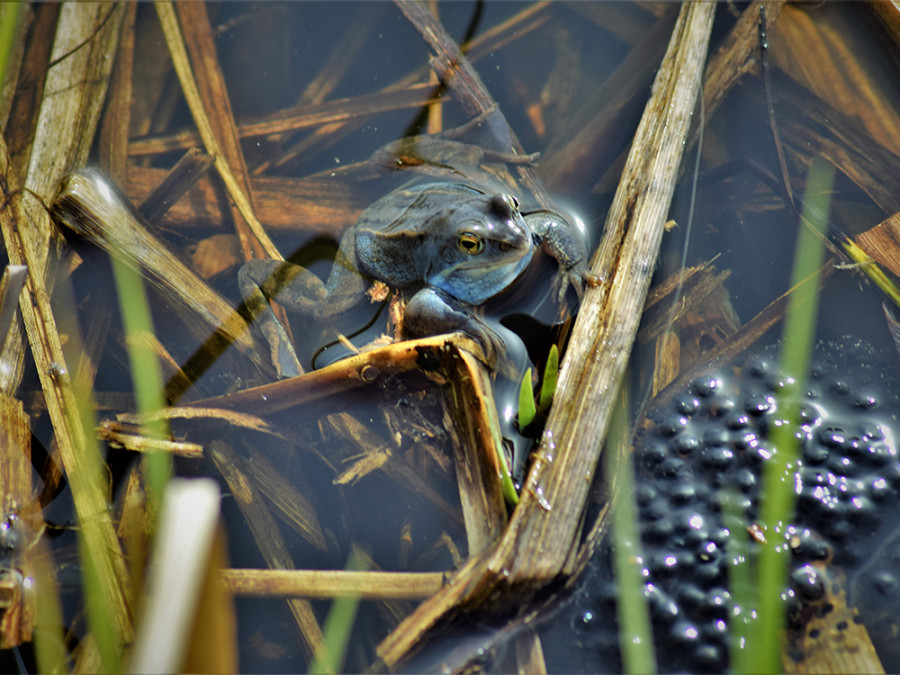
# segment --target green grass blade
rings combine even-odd
[[[628,673],[656,673],[655,654],[648,605],[645,597],[637,508],[634,492],[634,478],[629,446],[629,437],[627,419],[628,397],[623,383],[623,395],[619,397],[611,419],[607,447],[604,452],[606,475],[615,477],[618,484],[613,512],[614,566],[618,589],[617,607],[620,645],[624,671]]]
[[[740,505],[739,491],[734,486],[727,488],[723,505],[723,523],[730,533],[726,543],[726,553],[729,564],[728,569],[728,578],[733,607],[740,613],[732,612],[729,619],[729,633],[731,661],[731,671],[735,673],[747,673],[753,671],[753,655],[745,646],[749,633],[755,625],[752,613],[758,602],[757,590],[753,583],[753,569],[751,557],[751,549],[746,531],[747,523]]]
[[[41,673],[67,673],[67,654],[63,632],[63,618],[57,585],[52,568],[53,559],[46,547],[46,542],[38,542],[38,553],[34,556],[32,565],[33,589],[35,596],[35,612],[33,642],[37,671]]]
[[[140,337],[153,335],[153,325],[142,277],[138,272],[115,256],[112,256],[114,274],[125,333],[138,413],[152,413],[165,407],[164,384],[158,358]],[[171,456],[162,452],[149,452],[144,455],[144,471],[149,493],[151,512],[155,512],[151,505],[158,503],[172,470]],[[165,421],[159,420],[145,425],[142,432],[148,437],[161,439],[169,435]]]
[[[14,43],[20,10],[25,3],[17,1],[8,2],[0,2],[0,88],[5,83],[6,73],[14,45]]]
[[[325,656],[314,659],[309,668],[309,673],[337,673],[342,671],[347,650],[359,603],[359,596],[336,597],[330,609],[323,627],[323,634],[326,650]],[[352,570],[361,570],[365,568],[363,557],[353,548],[345,569]]]
[[[771,460],[765,464],[761,500],[761,523],[765,530],[768,543],[760,548],[758,584],[760,595],[753,645],[747,645],[748,652],[757,655],[752,669],[757,672],[781,672],[782,635],[785,623],[785,611],[782,593],[787,581],[790,552],[784,542],[784,527],[792,519],[796,498],[794,490],[794,473],[800,450],[796,435],[798,426],[800,397],[804,389],[812,351],[816,323],[818,287],[817,275],[822,263],[824,241],[834,168],[822,161],[814,161],[808,176],[803,218],[812,228],[800,227],[792,271],[792,292],[787,309],[781,364],[786,383],[777,398],[782,418],[791,423],[774,426],[772,442],[776,452]]]

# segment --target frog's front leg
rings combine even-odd
[[[403,337],[419,337],[461,331],[477,340],[482,347],[488,362],[493,362],[506,352],[506,343],[502,337],[473,314],[471,307],[453,298],[441,290],[431,287],[426,287],[415,293],[410,299],[407,304],[403,321]]]
[[[247,261],[238,272],[239,287],[247,308],[269,345],[271,359],[280,378],[300,375],[301,368],[293,346],[285,330],[272,311],[268,301],[275,300],[286,308],[318,321],[329,323],[352,307],[365,297],[365,281],[356,269],[346,250],[353,252],[353,241],[347,248],[344,241],[335,261],[327,285],[306,268],[287,262],[261,259]]]
[[[562,303],[569,284],[573,285],[580,301],[586,284],[593,286],[600,281],[589,272],[587,265],[587,248],[584,234],[567,218],[558,213],[550,211],[538,211],[524,215],[525,220],[534,235],[540,238],[543,250],[557,261],[560,269],[553,281],[553,290],[557,293],[557,302]]]

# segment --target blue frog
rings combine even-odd
[[[474,308],[511,287],[529,264],[536,248],[541,247],[560,264],[553,287],[561,303],[570,284],[581,297],[588,275],[585,240],[565,215],[544,209],[522,215],[517,198],[502,192],[490,193],[464,182],[433,182],[397,189],[372,204],[344,234],[327,282],[300,266],[281,261],[251,260],[239,270],[239,285],[247,306],[254,312],[271,351],[273,362],[281,378],[297,375],[301,369],[290,341],[265,300],[274,299],[288,308],[327,325],[365,299],[369,280],[378,280],[408,297],[402,330],[405,337],[417,337],[461,330],[478,341],[489,358],[502,353],[504,341],[473,312]]]

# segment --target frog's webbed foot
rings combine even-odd
[[[566,217],[558,213],[550,211],[537,211],[524,216],[532,232],[540,239],[543,250],[558,262],[559,270],[553,280],[552,289],[558,303],[563,304],[569,284],[574,288],[580,302],[586,285],[592,287],[598,285],[600,281],[587,269],[587,250],[584,234]]]
[[[458,331],[462,331],[476,340],[482,348],[488,363],[495,363],[506,353],[506,343],[502,337],[473,314],[471,308],[437,289],[427,287],[414,294],[407,304],[403,324],[403,337],[420,337]]]
[[[560,266],[551,283],[551,294],[558,304],[563,304],[568,290],[569,286],[573,287],[580,303],[584,290],[584,282],[582,272],[576,268],[565,268]]]

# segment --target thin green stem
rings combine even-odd
[[[818,286],[815,278],[822,263],[824,237],[819,234],[826,230],[834,168],[824,162],[814,161],[808,177],[803,219],[813,227],[799,229],[792,276],[793,291],[788,304],[781,361],[785,384],[777,397],[781,424],[776,424],[771,437],[775,454],[765,466],[762,490],[761,521],[767,541],[760,551],[758,584],[760,595],[753,647],[751,652],[758,656],[753,668],[758,672],[781,672],[781,636],[785,623],[784,590],[786,586],[790,556],[785,530],[792,518],[796,499],[794,479],[800,449],[797,436],[799,429],[799,408],[811,357],[816,323]]]
[[[623,385],[623,395],[619,396],[611,421],[607,447],[605,453],[607,475],[614,475],[618,484],[613,512],[614,566],[618,589],[617,609],[619,621],[619,639],[624,671],[628,673],[656,673],[655,651],[648,607],[644,590],[644,582],[641,571],[642,559],[638,523],[637,506],[635,501],[633,468],[629,452],[629,438],[627,420],[627,394]]]
[[[164,384],[157,356],[146,342],[153,334],[153,324],[141,274],[113,255],[113,270],[117,288],[121,313],[126,336],[126,343],[131,368],[137,411],[143,414],[152,413],[165,407]],[[172,470],[171,458],[165,452],[149,452],[144,455],[144,471],[151,513],[155,513],[154,505],[158,505]],[[150,438],[162,439],[166,437],[168,430],[164,421],[158,420],[144,424],[143,433]]]
[[[0,88],[5,83],[6,73],[14,45],[16,31],[18,24],[18,19],[23,3],[17,0],[12,2],[0,2]]]
[[[328,613],[323,629],[323,635],[326,648],[324,657],[314,659],[309,669],[309,673],[333,673],[342,672],[346,654],[359,603],[359,597],[353,596],[335,598]],[[364,557],[354,548],[351,553],[347,563],[346,570],[360,570],[365,569]]]

